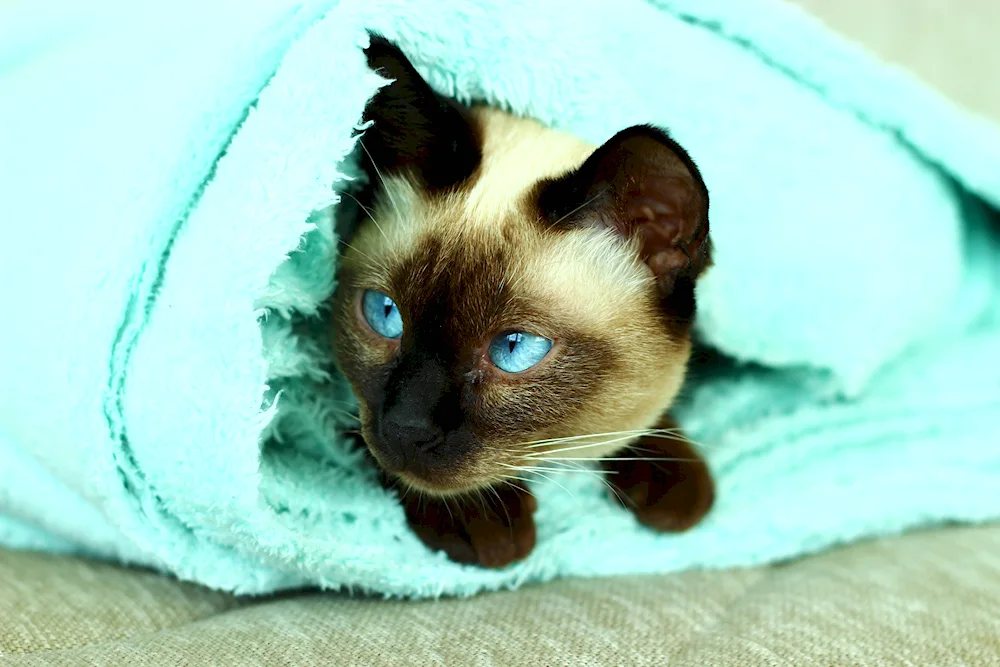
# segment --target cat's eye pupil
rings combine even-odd
[[[498,335],[494,338],[489,347],[489,355],[492,362],[500,369],[510,373],[520,373],[536,365],[547,355],[553,344],[550,339],[523,331],[516,331]]]
[[[403,329],[402,318],[397,305],[389,296],[381,292],[369,289],[363,293],[361,307],[364,318],[373,331],[386,338],[393,339],[398,338],[402,335]]]

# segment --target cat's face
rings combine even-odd
[[[690,352],[689,331],[694,312],[694,280],[708,262],[707,193],[687,155],[663,134],[649,128],[628,129],[597,150],[570,136],[494,110],[463,111],[434,97],[397,50],[374,40],[368,60],[397,80],[377,95],[367,111],[376,124],[363,138],[375,187],[366,200],[371,216],[360,223],[342,256],[335,310],[337,362],[358,396],[364,439],[381,466],[409,485],[434,494],[458,493],[512,479],[563,438],[601,434],[558,443],[567,458],[599,458],[629,443],[635,431],[650,427],[671,404],[681,384]]]

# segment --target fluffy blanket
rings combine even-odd
[[[785,559],[843,542],[945,521],[984,521],[1000,515],[1000,234],[992,207],[1000,207],[1000,132],[962,113],[914,81],[845,44],[794,8],[768,0],[420,0],[183,0],[166,4],[41,0],[0,8],[0,291],[7,314],[0,342],[0,545],[76,552],[148,565],[215,587],[252,594],[310,585],[415,597],[471,593],[557,577],[751,565]],[[355,175],[355,136],[365,102],[386,82],[365,67],[368,28],[399,42],[436,89],[461,100],[483,100],[599,143],[622,127],[643,121],[665,126],[696,158],[711,192],[716,266],[699,287],[701,351],[678,413],[719,478],[719,503],[705,522],[686,535],[653,535],[615,504],[594,476],[569,473],[537,485],[539,545],[527,560],[499,572],[458,565],[426,549],[407,528],[401,508],[348,443],[352,397],[332,368],[324,307],[334,287],[340,193]]]

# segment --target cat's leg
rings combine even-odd
[[[643,437],[627,448],[603,461],[603,466],[610,472],[606,479],[615,489],[620,501],[630,509],[641,523],[654,529],[664,531],[683,531],[697,524],[711,508],[714,498],[714,485],[709,469],[694,447],[683,435],[672,418],[666,415],[658,426],[666,431],[662,434]]]
[[[494,568],[504,567],[527,556],[535,546],[536,534],[533,513],[537,506],[534,496],[522,485],[513,483],[500,485],[471,493],[443,498],[413,492],[401,493],[408,523],[417,536],[431,549],[444,551],[454,561]]]

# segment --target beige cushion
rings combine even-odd
[[[754,667],[758,665],[987,665],[1000,663],[1000,526],[950,529],[852,546],[782,566],[749,570],[593,580],[570,580],[463,600],[401,602],[312,593],[259,600],[239,599],[149,573],[78,560],[26,553],[0,552],[0,665],[227,665],[250,664],[351,665],[669,665]]]

